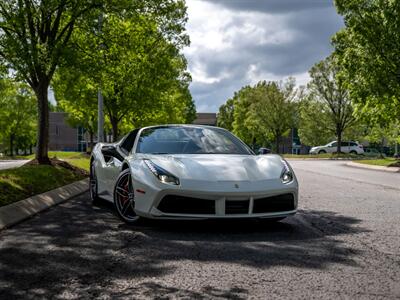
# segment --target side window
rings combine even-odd
[[[127,154],[130,152],[134,144],[137,134],[139,130],[140,129],[136,129],[129,133],[128,135],[125,139],[120,146],[121,150]]]
[[[341,147],[345,147],[349,146],[349,143],[347,142],[341,142]]]
[[[332,147],[337,147],[337,142],[335,142],[330,145]]]
[[[350,142],[350,146],[354,147],[359,145],[355,144],[357,143],[352,142]]]

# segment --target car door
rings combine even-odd
[[[107,144],[102,146],[101,151],[103,158],[101,161],[101,168],[98,168],[97,173],[97,178],[99,182],[99,191],[98,189],[99,196],[107,199],[112,201],[113,195],[114,184],[121,170],[123,162],[126,156],[118,148],[118,144]]]
[[[337,142],[332,142],[326,149],[327,153],[332,153],[337,152]]]
[[[341,152],[345,153],[349,153],[350,151],[349,142],[341,142]]]
[[[100,160],[102,165],[101,164],[101,168],[98,168],[99,192],[99,196],[107,199],[113,201],[113,194],[115,183],[122,169],[122,166],[125,159],[130,153],[133,146],[135,142],[138,131],[139,132],[140,128],[132,131],[127,135],[119,142],[112,144],[107,144],[103,145],[101,149],[102,155],[104,159]]]

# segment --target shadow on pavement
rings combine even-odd
[[[366,232],[358,224],[360,220],[324,211],[301,211],[299,215],[277,223],[257,220],[243,221],[197,221],[193,222],[181,221],[146,221],[134,226],[122,224],[114,214],[111,206],[105,204],[98,207],[92,206],[86,194],[74,200],[70,201],[15,227],[0,233],[0,299],[16,298],[55,297],[65,298],[98,297],[110,298],[141,297],[151,298],[158,296],[193,298],[246,298],[247,291],[234,286],[228,289],[205,286],[198,292],[169,285],[162,277],[179,276],[181,270],[189,260],[192,264],[214,264],[225,263],[241,266],[266,269],[276,266],[288,266],[301,269],[323,269],[332,264],[356,265],[354,257],[359,254],[357,250],[344,245],[337,236]],[[191,276],[196,276],[200,269],[192,271]],[[307,220],[300,222],[300,218]]]

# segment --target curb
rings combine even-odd
[[[83,180],[75,182],[59,188],[37,195],[31,197],[2,207],[0,207],[0,230],[7,228],[21,222],[34,215],[55,205],[59,204],[87,191],[88,189],[88,179],[83,179]]]
[[[376,170],[393,173],[398,173],[400,172],[400,168],[396,167],[392,167],[378,166],[364,164],[352,162],[348,162],[350,163],[346,163],[347,166],[357,168],[365,169]]]

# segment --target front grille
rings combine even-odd
[[[194,198],[190,197],[172,195],[168,195],[163,198],[158,206],[159,210],[165,213],[184,214],[215,214],[215,202],[214,200]]]
[[[258,199],[254,199],[253,213],[264,213],[277,212],[290,211],[295,209],[294,197],[293,194],[282,194],[284,195],[279,195],[275,196],[262,198]]]
[[[236,201],[226,200],[225,203],[225,214],[248,214],[249,209],[249,205],[250,201],[248,200],[242,200]]]

